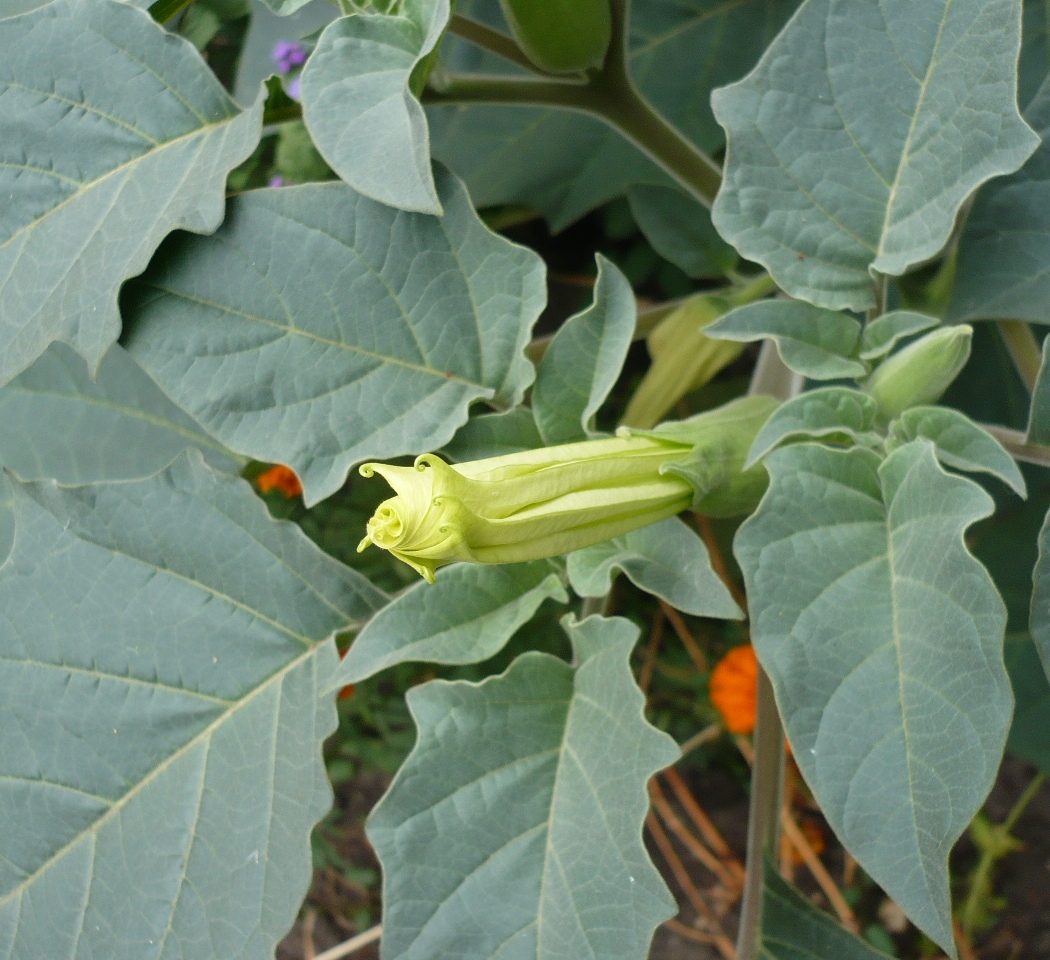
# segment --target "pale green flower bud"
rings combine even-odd
[[[971,348],[972,327],[963,324],[938,329],[920,338],[887,359],[879,366],[863,386],[865,391],[876,400],[881,413],[887,420],[892,419],[911,407],[934,404],[953,382],[968,360]]]
[[[437,567],[458,560],[486,563],[511,563],[554,556],[578,550],[674,515],[691,506],[696,498],[693,483],[670,470],[676,463],[695,459],[707,443],[713,443],[717,462],[725,467],[725,443],[718,429],[704,429],[718,410],[687,422],[692,429],[681,429],[673,437],[623,436],[551,447],[459,464],[448,464],[435,455],[420,456],[410,468],[369,462],[359,469],[366,478],[378,473],[388,481],[396,495],[382,503],[368,523],[359,551],[372,544],[388,550],[432,583]],[[744,456],[763,421],[744,420],[749,436],[740,441]],[[735,430],[740,418],[731,418]]]

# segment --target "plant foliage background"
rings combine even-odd
[[[1040,344],[1050,268],[1045,3],[1015,0],[615,0],[605,65],[567,79],[531,70],[497,0],[406,0],[386,4],[220,1],[0,0],[0,859],[0,958],[268,958],[293,922],[310,878],[310,832],[332,802],[321,747],[337,725],[336,692],[411,662],[467,668],[408,692],[416,742],[368,824],[384,873],[384,958],[640,959],[675,904],[642,843],[649,778],[680,755],[673,737],[653,724],[630,666],[638,624],[601,611],[616,578],[690,616],[736,623],[744,614],[695,527],[675,518],[567,556],[503,566],[450,565],[426,586],[384,554],[353,552],[381,492],[355,476],[358,464],[440,450],[457,462],[606,435],[620,420],[643,429],[745,393],[757,342],[765,343],[751,389],[783,400],[749,451],[770,477],[765,498],[734,534],[751,632],[801,774],[840,842],[934,944],[955,956],[948,853],[981,808],[1007,748],[1049,770],[1050,570],[1043,517],[1050,502],[1050,464],[1050,377]],[[646,236],[642,258],[596,251],[590,304],[548,303],[549,267],[522,240],[522,223],[563,232],[608,203]],[[751,955],[863,960],[883,953],[836,925],[769,868]],[[918,342],[973,323],[969,363],[938,405],[955,372]],[[303,500],[264,504],[248,481],[275,463],[295,471]],[[278,78],[265,65],[284,22],[305,40]],[[698,485],[714,467],[698,460],[685,475]]]

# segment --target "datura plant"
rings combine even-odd
[[[1013,828],[981,810],[1008,752],[1016,759],[998,791],[1026,805],[1050,768],[1050,387],[1043,333],[1050,318],[1050,71],[1047,4],[1035,0],[0,0],[0,959],[268,960],[304,911],[281,956],[344,956],[377,939],[382,960],[643,960],[665,948],[728,960],[979,956],[999,899],[990,853],[968,879],[949,869],[956,840]],[[366,821],[383,888],[305,903],[312,869],[345,870],[330,782],[364,774],[377,783],[400,767]],[[751,760],[747,850],[717,844],[699,814],[712,766],[739,778]],[[786,780],[831,854],[859,865],[845,892],[795,821]],[[878,925],[883,894],[912,925],[891,936]],[[782,874],[801,844],[800,894]]]

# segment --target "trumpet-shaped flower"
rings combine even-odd
[[[420,456],[411,467],[368,463],[359,468],[363,476],[382,475],[396,495],[382,503],[369,521],[359,551],[373,544],[391,552],[432,583],[437,567],[458,560],[488,563],[518,562],[553,556],[581,549],[669,517],[693,505],[699,493],[688,469],[678,473],[674,468],[703,458],[703,449],[710,444],[713,469],[732,487],[752,439],[776,403],[767,398],[749,398],[678,425],[673,436],[662,436],[656,431],[551,447],[453,465],[432,454]],[[741,438],[739,463],[726,458],[725,428],[739,433],[742,422],[748,435]],[[719,419],[723,412],[744,403],[753,411],[760,400],[761,417]],[[705,481],[703,497],[711,497],[710,475]]]

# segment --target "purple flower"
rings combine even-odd
[[[296,76],[287,83],[286,90],[288,96],[294,100],[298,101],[300,98],[300,77]]]
[[[284,180],[283,176],[279,175],[275,175],[270,178],[269,182],[269,186],[273,188],[284,187]]]
[[[272,57],[281,73],[286,74],[305,63],[307,56],[305,48],[301,43],[290,41],[281,41],[273,48]]]

